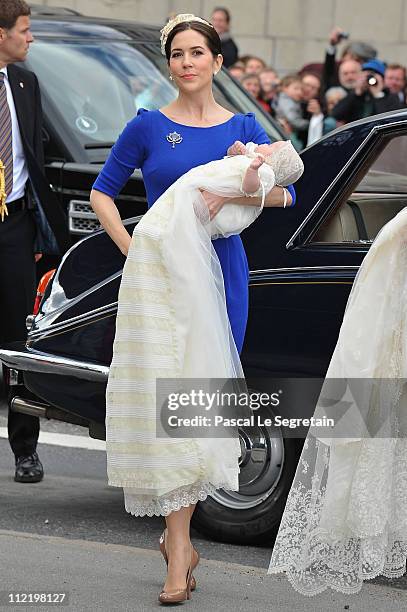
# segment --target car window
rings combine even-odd
[[[58,115],[84,147],[109,147],[115,141],[125,125],[141,106],[150,110],[167,105],[177,96],[177,90],[169,79],[166,59],[160,52],[158,44],[117,41],[82,41],[67,39],[44,38],[40,35],[32,46],[26,64],[38,77],[44,97]],[[214,89],[216,101],[234,112],[254,112],[272,141],[281,139],[282,135],[269,118],[257,106],[255,101],[223,70],[215,80]]]
[[[407,167],[405,162],[407,150],[407,135],[401,135],[393,138],[386,143],[379,154],[366,170],[363,177],[352,189],[351,195],[342,200],[334,212],[320,227],[312,240],[314,242],[349,244],[371,243],[375,238],[382,227],[407,205]]]
[[[28,66],[37,74],[42,88],[65,121],[83,144],[104,143],[115,142],[123,127],[136,113],[138,108],[143,107],[151,110],[167,104],[175,98],[176,90],[155,65],[133,46],[122,42],[82,43],[67,41],[40,40],[31,48]]]

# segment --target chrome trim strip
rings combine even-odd
[[[47,324],[50,328],[54,325],[52,321],[66,310],[97,290],[120,277],[122,273],[122,270],[119,271],[106,278],[79,294],[75,297],[66,302],[61,306],[49,312],[44,312],[41,321],[47,317],[52,320]],[[73,245],[63,256],[57,271],[53,278],[53,282],[59,283],[59,272],[68,256],[77,248],[86,241],[93,239],[98,234],[106,232],[103,228],[87,235],[81,240]],[[138,223],[144,215],[136,215],[138,216],[122,220],[125,226],[134,222]],[[63,322],[65,324],[77,320],[77,317],[73,317]],[[84,315],[78,315],[78,319],[84,316],[89,316],[89,312]],[[52,328],[54,329],[58,329],[58,323]],[[107,308],[104,305],[102,308]],[[33,332],[33,337],[36,332]]]
[[[0,349],[0,358],[7,366],[20,371],[36,372],[46,374],[56,374],[73,377],[94,382],[105,383],[108,377],[109,367],[54,355],[41,352],[30,352]]]
[[[96,318],[100,315],[114,314],[114,312],[117,308],[118,302],[116,301],[68,319],[60,323],[52,324],[47,328],[30,331],[29,336],[29,340],[34,340],[39,336],[44,338],[57,332],[62,331],[85,320]],[[359,266],[346,265],[340,266],[331,265],[329,266],[315,266],[293,267],[252,270],[249,273],[249,277],[271,273],[282,273],[316,271],[337,271],[341,270],[348,271],[357,271]],[[117,278],[118,274],[110,278],[110,280]]]
[[[390,199],[407,199],[407,193],[403,192],[397,193],[373,192],[355,192],[350,199],[356,199],[375,198],[379,199],[383,198]]]
[[[371,130],[345,165],[333,181],[321,196],[309,213],[286,244],[287,249],[294,246],[294,241],[308,222],[328,194],[342,177],[359,153],[373,137],[378,132],[399,126],[407,126],[407,121],[404,120],[381,126],[373,126]],[[346,129],[349,129],[348,125]]]
[[[250,275],[255,274],[277,273],[280,272],[292,272],[315,271],[321,271],[334,270],[332,271],[341,270],[358,270],[359,266],[355,266],[349,265],[337,266],[334,265],[330,266],[313,266],[281,268],[257,270],[250,271]]]
[[[90,321],[94,318],[98,318],[98,315],[103,314],[109,314],[111,310],[112,315],[117,308],[118,301],[105,305],[72,318],[66,320],[60,323],[54,324],[51,323],[46,329],[39,329],[29,333],[29,339],[34,339],[38,336],[45,337],[50,334],[53,334],[83,321],[89,319]]]
[[[61,195],[70,196],[85,197],[89,203],[89,196],[90,192],[88,191],[76,189],[70,189],[63,187],[56,186],[54,189],[55,192]],[[119,200],[131,202],[140,202],[147,205],[147,198],[142,196],[120,194],[117,199]]]

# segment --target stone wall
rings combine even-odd
[[[211,0],[44,0],[44,4],[69,7],[88,15],[129,19],[162,26],[170,12],[191,12],[209,19],[213,6],[226,5],[232,13],[232,32],[241,54],[252,53],[261,57],[283,74],[298,69],[307,62],[322,61],[329,31],[334,25],[338,25],[351,34],[351,40],[362,40],[374,45],[379,51],[379,56],[386,61],[407,63],[407,0],[390,0],[386,3],[381,0],[228,0],[218,2]]]

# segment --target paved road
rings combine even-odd
[[[7,601],[8,593],[25,592],[66,593],[67,605],[59,606],[62,611],[142,612],[161,608],[156,599],[164,579],[164,565],[159,552],[143,548],[6,531],[0,531],[0,551],[6,563],[2,563],[2,590],[0,594],[0,603]],[[291,588],[283,576],[266,576],[264,570],[254,567],[204,558],[195,573],[199,587],[185,607],[187,611],[238,612],[320,612],[350,610],[356,612],[406,612],[407,598],[405,592],[373,584],[364,585],[362,593],[348,597],[329,591],[311,599],[300,595]],[[32,605],[22,607],[14,605],[10,609],[48,611],[50,607]]]
[[[156,550],[159,536],[163,528],[163,520],[159,517],[135,518],[124,511],[122,490],[107,486],[105,452],[40,444],[38,450],[45,469],[45,479],[41,482],[29,486],[13,482],[13,460],[7,440],[0,438],[0,494],[1,498],[0,529],[9,529],[47,535],[81,538],[106,543],[122,544]],[[215,543],[206,539],[194,531],[193,538],[201,553],[208,558],[235,562],[263,568],[267,566],[270,556],[270,546],[260,547],[245,547]],[[41,430],[85,435],[85,429],[65,424],[43,421]],[[5,427],[6,422],[4,406],[0,411],[0,427]]]
[[[7,440],[0,438],[0,566],[1,570],[0,605],[5,603],[6,591],[55,591],[68,593],[68,603],[60,608],[77,612],[98,610],[102,612],[155,609],[157,594],[164,578],[164,564],[157,550],[157,541],[162,528],[162,518],[133,518],[124,511],[121,491],[107,486],[104,452],[39,444],[39,452],[47,472],[43,482],[32,485],[13,483],[13,463]],[[283,576],[266,576],[266,569],[270,556],[270,547],[246,547],[227,545],[209,541],[196,532],[192,534],[203,560],[196,573],[200,586],[187,606],[187,610],[292,611],[353,610],[359,612],[403,611],[407,609],[407,579],[392,581],[381,579],[365,585],[361,594],[352,597],[329,592],[310,600],[294,592]],[[43,422],[42,430],[84,435],[82,428],[51,422]],[[27,607],[14,605],[3,609],[50,610],[39,605]],[[0,410],[0,428],[6,425],[4,405]]]

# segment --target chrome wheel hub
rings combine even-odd
[[[210,496],[219,503],[232,509],[240,510],[249,509],[260,504],[271,495],[280,479],[284,462],[284,445],[281,430],[264,426],[249,427],[239,428],[241,450],[239,484],[240,482],[239,492],[218,490]]]

